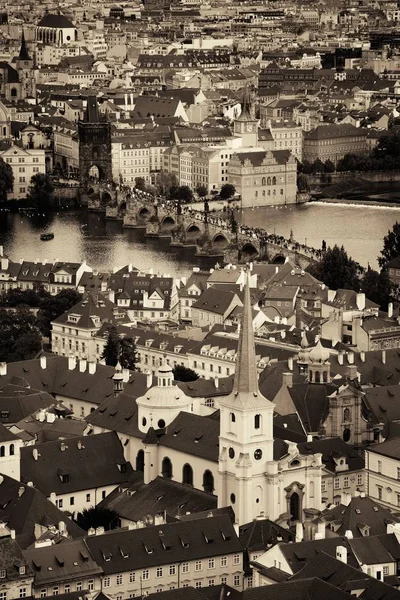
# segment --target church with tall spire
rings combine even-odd
[[[209,508],[232,507],[236,522],[241,525],[263,516],[279,523],[303,523],[309,514],[322,510],[321,489],[322,456],[308,449],[306,454],[301,453],[297,444],[300,435],[288,430],[287,436],[274,437],[274,403],[261,393],[259,387],[252,316],[252,307],[248,271],[244,290],[243,309],[236,358],[235,373],[231,393],[217,395],[213,408],[200,404],[197,397],[188,395],[197,386],[196,381],[181,387],[173,380],[172,368],[166,360],[159,366],[156,383],[150,381],[146,392],[134,402],[118,388],[118,394],[86,418],[95,432],[111,429],[117,431],[124,445],[126,460],[143,472],[145,485],[160,476],[194,489],[193,493],[204,493],[202,502],[209,498]],[[313,363],[329,376],[324,356],[317,355]]]
[[[241,101],[241,113],[234,122],[234,134],[242,137],[243,143],[243,147],[258,147],[258,127],[259,123],[254,114],[254,109],[249,90],[247,86],[243,90]]]

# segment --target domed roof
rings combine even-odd
[[[177,385],[163,386],[156,385],[148,389],[145,395],[137,399],[137,403],[138,405],[142,404],[150,407],[169,408],[184,408],[191,404],[191,399],[185,395],[183,391]]]
[[[68,18],[63,15],[57,15],[46,13],[42,18],[38,24],[39,27],[46,27],[59,29],[68,28],[74,28],[74,26]]]
[[[308,355],[310,362],[315,363],[322,364],[328,362],[330,355],[329,351],[325,348],[324,348],[321,343],[319,339],[315,347],[311,349]]]

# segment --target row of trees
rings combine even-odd
[[[148,185],[143,177],[135,177],[135,188],[141,191],[145,191],[154,195],[163,196],[168,200],[174,200],[179,201],[185,204],[190,204],[196,200],[193,190],[189,186],[185,185],[179,186],[177,178],[174,174],[163,171],[157,175],[156,184],[155,186]],[[230,184],[224,184],[221,188],[219,195],[220,199],[227,200],[233,197],[236,191],[234,186]],[[200,184],[194,190],[198,197],[205,198],[208,194],[208,188],[204,185]]]
[[[55,296],[52,296],[41,287],[34,290],[10,290],[0,295],[0,305],[4,308],[0,308],[0,361],[8,362],[33,358],[42,349],[42,336],[50,337],[51,331],[51,322],[73,306],[81,299],[81,295],[75,290],[64,290]],[[35,314],[31,308],[38,309]]]
[[[378,259],[380,271],[374,270],[369,267],[366,271],[348,255],[343,246],[340,248],[336,245],[325,252],[321,261],[310,266],[308,271],[331,289],[335,290],[341,288],[364,292],[367,298],[379,305],[382,310],[387,310],[388,304],[395,294],[395,289],[389,277],[388,264],[392,259],[400,256],[400,223],[396,222],[384,238],[382,251]]]

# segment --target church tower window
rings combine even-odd
[[[214,490],[214,479],[213,475],[210,470],[206,470],[203,475],[203,488],[205,492],[212,493]]]
[[[343,412],[343,421],[347,423],[348,422],[350,421],[350,412],[349,408],[345,408]]]
[[[192,467],[188,464],[185,464],[182,471],[182,483],[192,486],[193,486],[193,471]]]
[[[163,461],[162,462],[162,476],[168,478],[172,478],[172,464],[171,460],[167,457],[164,457]]]
[[[230,420],[232,423],[236,422],[236,418],[234,413],[230,413]]]
[[[256,414],[254,418],[254,428],[257,430],[261,428],[261,416],[260,414]]]

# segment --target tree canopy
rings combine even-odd
[[[223,200],[227,200],[235,195],[236,189],[234,185],[227,183],[223,185],[222,185],[219,196]]]
[[[7,193],[13,191],[14,177],[13,172],[11,166],[7,163],[0,157],[0,202],[3,202],[7,200]]]
[[[383,248],[381,252],[381,256],[378,257],[378,262],[381,268],[386,269],[388,264],[393,258],[397,258],[400,254],[400,223],[396,221],[391,229],[383,239]]]
[[[51,333],[51,322],[78,303],[82,299],[82,295],[75,289],[65,289],[60,291],[57,295],[44,297],[38,306],[40,306],[37,317],[38,317],[38,324],[43,335],[49,337]]]
[[[119,526],[119,514],[115,511],[109,508],[96,506],[96,507],[85,508],[77,514],[76,523],[87,532],[90,528],[104,527],[106,531],[114,529]]]
[[[135,180],[135,188],[142,191],[146,191],[146,182],[144,178],[142,177],[136,177]]]
[[[340,288],[347,289],[351,289],[357,291],[360,289],[359,268],[355,261],[349,257],[343,246],[339,248],[336,244],[333,248],[328,247],[320,262],[310,265],[308,271],[315,277],[327,285],[330,289],[335,290]]]
[[[189,203],[193,202],[194,198],[194,196],[192,191],[189,186],[185,185],[184,185],[177,187],[173,192],[173,199],[175,199],[184,203]]]
[[[388,272],[385,270],[381,271],[380,273],[369,268],[364,275],[361,282],[361,291],[365,293],[366,297],[380,306],[381,310],[387,311],[393,289],[393,286],[389,278]]]
[[[54,188],[51,178],[47,175],[42,173],[37,173],[31,177],[31,184],[28,191],[27,198],[32,205],[42,210],[46,210],[50,208],[52,203]]]
[[[0,361],[9,362],[32,359],[42,348],[42,341],[40,332],[37,326],[37,320],[33,313],[26,309],[22,308],[18,308],[15,310],[0,310]]]
[[[133,370],[136,368],[137,358],[136,347],[133,338],[129,337],[121,337],[118,333],[117,328],[113,326],[108,329],[107,341],[103,350],[102,357],[107,365],[115,367],[119,361],[122,368]]]
[[[159,195],[164,196],[168,199],[171,199],[171,189],[177,189],[178,185],[177,177],[173,173],[169,173],[165,171],[161,171],[161,172],[157,174],[156,181],[156,190]]]
[[[198,196],[202,198],[207,196],[208,192],[207,188],[205,185],[199,184],[196,189],[196,194],[197,192]]]
[[[176,365],[173,370],[174,379],[175,381],[188,382],[198,380],[199,376],[195,371],[183,365]]]

